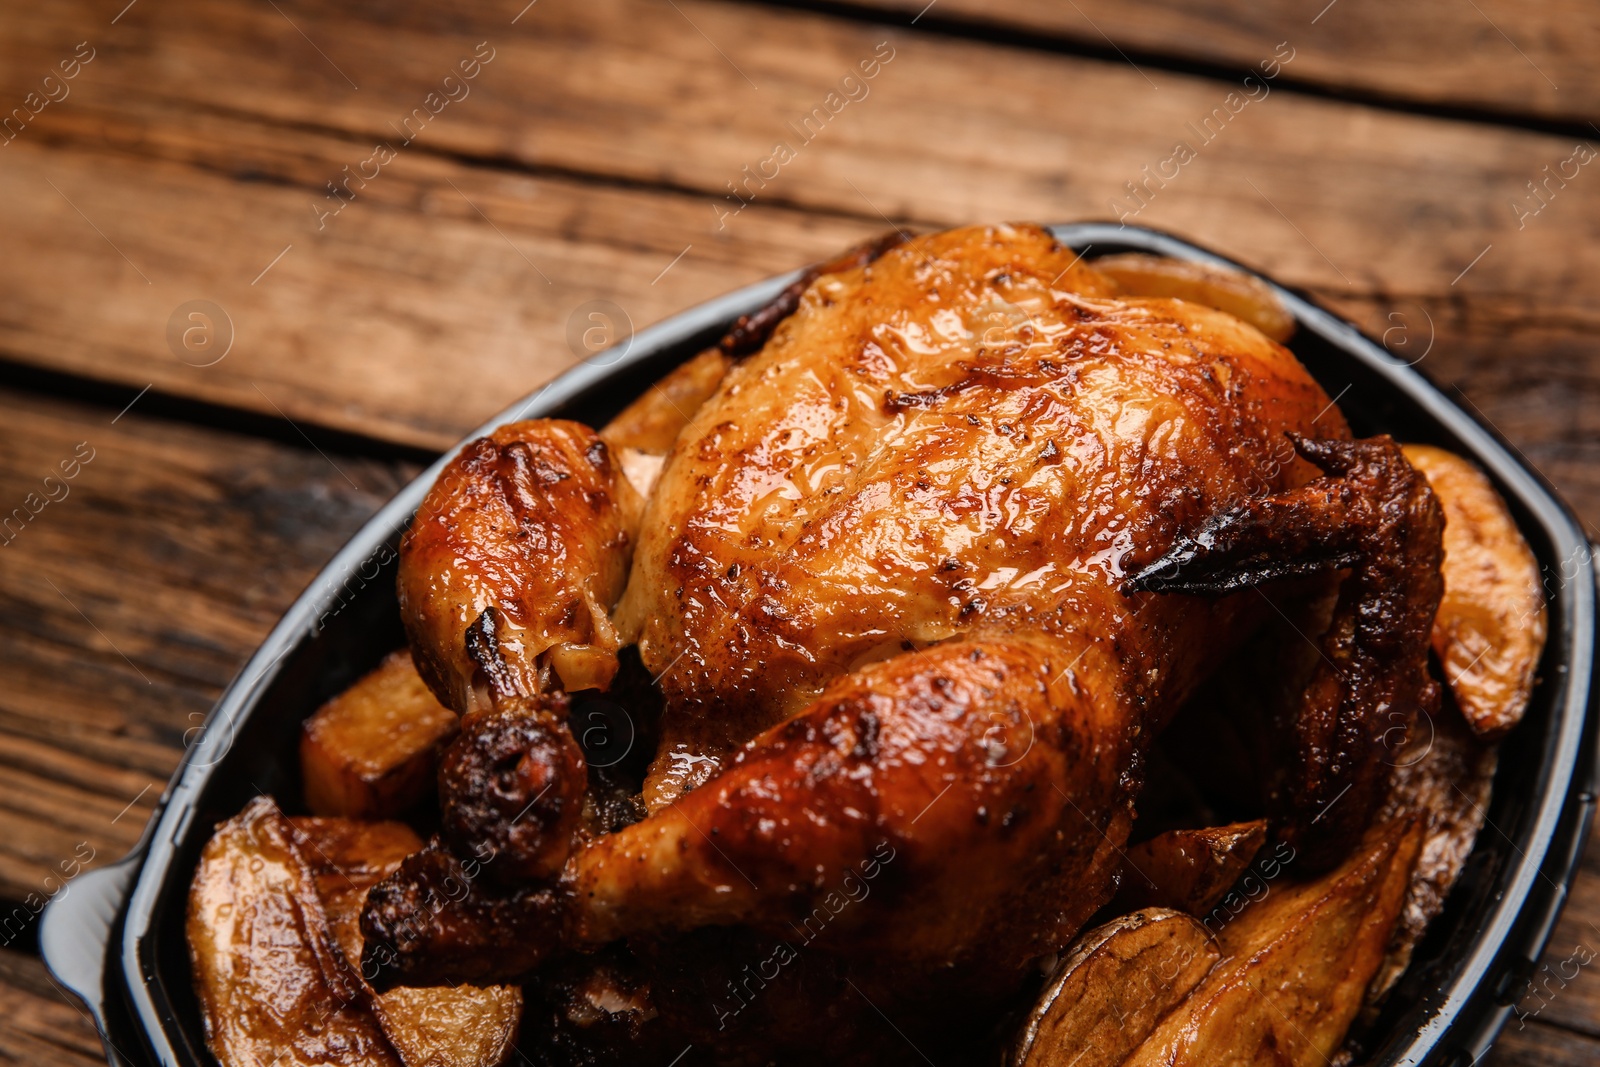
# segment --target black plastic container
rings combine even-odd
[[[1593,552],[1579,526],[1546,483],[1506,445],[1417,372],[1348,325],[1281,287],[1274,287],[1299,323],[1290,346],[1342,408],[1358,433],[1388,432],[1405,441],[1436,444],[1474,459],[1502,492],[1543,569],[1549,612],[1549,640],[1527,718],[1504,744],[1487,824],[1445,912],[1437,919],[1402,986],[1367,1043],[1372,1064],[1473,1064],[1499,1033],[1543,950],[1574,874],[1593,813],[1597,711],[1592,696],[1596,619]],[[234,814],[256,793],[299,796],[297,744],[301,720],[402,642],[394,589],[395,547],[442,463],[442,458],[373,517],[298,599],[224,695],[173,777],[138,848],[119,863],[83,875],[46,910],[40,940],[47,965],[93,1012],[113,1064],[211,1065],[191,984],[184,931],[185,890],[213,823]],[[516,418],[561,415],[599,425],[671,367],[717,339],[733,319],[764,304],[794,278],[793,274],[759,283],[670,318],[569,372],[498,416],[481,431]],[[1090,256],[1137,250],[1238,267],[1222,258],[1165,234],[1107,223],[1054,226],[1058,239]]]

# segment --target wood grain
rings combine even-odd
[[[1600,1042],[1565,1029],[1535,1020],[1523,1027],[1513,1020],[1481,1063],[1485,1067],[1592,1067],[1600,1050]]]
[[[1158,91],[1126,64],[1042,54],[773,10],[711,3],[541,2],[512,27],[504,12],[278,5],[334,62],[318,60],[289,21],[270,8],[192,1],[129,11],[72,90],[11,144],[0,191],[0,218],[22,248],[51,247],[51,256],[0,263],[0,284],[18,308],[0,320],[0,352],[141,388],[144,383],[266,412],[435,447],[571,360],[566,325],[587,299],[615,300],[639,326],[728,287],[811,258],[898,218],[933,226],[981,219],[1105,217],[1132,205],[1113,201],[1186,138],[1198,153],[1130,219],[1193,236],[1331,299],[1389,310],[1409,303],[1433,316],[1542,322],[1584,348],[1597,329],[1600,185],[1583,170],[1521,227],[1511,205],[1529,179],[1572,154],[1570,138],[1400,114],[1280,91],[1247,106],[1208,144],[1191,131],[1233,91],[1215,80],[1161,73]],[[478,41],[496,50],[466,98],[448,107],[320,232],[311,206],[329,178],[360,162]],[[162,332],[176,305],[202,295],[230,309],[240,338],[216,367],[188,368],[167,351]],[[742,176],[764,159],[883,40],[896,57],[762,188]],[[83,3],[60,5],[5,44],[7,72],[37,69],[95,22]],[[756,196],[751,207],[718,223],[733,181]]]
[[[0,938],[23,944],[3,923],[86,849],[104,863],[131,846],[194,726],[293,596],[348,535],[416,469],[408,464],[282,443],[315,426],[435,449],[577,359],[568,330],[604,299],[639,327],[727,289],[825,255],[898,221],[926,227],[1005,218],[1108,218],[1134,209],[1126,190],[1188,141],[1196,157],[1140,194],[1149,204],[1126,219],[1188,235],[1305,288],[1461,394],[1600,527],[1600,183],[1587,164],[1532,199],[1527,187],[1569,158],[1600,103],[1600,14],[1575,0],[1294,3],[941,0],[928,14],[940,33],[873,24],[874,9],[908,22],[925,0],[853,0],[814,11],[703,0],[506,0],[461,7],[376,3],[66,0],[0,19],[0,119],[86,42],[95,54],[25,128],[0,131],[0,371],[145,389],[263,416],[289,428],[270,441],[147,415],[0,387],[0,520],[83,442],[96,456],[0,552],[0,914]],[[1600,949],[1600,859],[1591,851],[1536,977],[1555,975],[1527,998],[1487,1064],[1589,1064],[1600,1060],[1600,960],[1567,979],[1574,956]],[[0,1061],[76,1066],[101,1061],[94,1032],[29,956],[0,945]],[[333,217],[326,188],[388,144],[484,41],[494,58]],[[213,366],[185,363],[166,338],[175,308],[202,298],[232,316],[234,346]],[[1284,40],[1295,52],[1270,94],[1229,115],[1227,95]],[[883,46],[894,54],[854,101],[840,81]],[[749,178],[782,140],[796,153],[766,182]],[[829,116],[812,137],[795,126],[821,106]]]
[[[301,588],[353,531],[415,472],[412,466],[298,449],[128,413],[111,423],[118,412],[0,388],[0,506],[32,508],[55,493],[25,524],[13,518],[0,547],[0,671],[8,681],[0,695],[0,900],[12,901],[0,918],[36,908],[86,856],[91,866],[117,859],[135,842],[186,741],[220,692]],[[93,455],[69,481],[57,467],[82,447]]]
[[[1531,118],[1586,125],[1600,109],[1600,75],[1591,59],[1600,45],[1600,12],[1581,0],[1548,0],[1534,5],[1510,0],[1419,0],[1401,5],[1378,0],[1256,0],[1213,0],[1200,4],[1153,0],[942,0],[930,8],[923,0],[863,0],[862,6],[950,23],[1004,27],[1103,51],[1148,54],[1224,68],[1250,69],[1286,40],[1298,50],[1292,78],[1336,91],[1436,107],[1479,110],[1521,120]]]
[[[1401,295],[1371,298],[1325,293],[1323,302],[1376,337],[1455,397],[1459,405],[1493,427],[1527,463],[1544,475],[1573,508],[1593,539],[1600,539],[1600,340],[1592,332],[1522,314],[1511,301],[1489,300],[1438,304]]]
[[[1600,856],[1595,847],[1600,838],[1599,829],[1592,835],[1580,868],[1580,873],[1526,993],[1520,999],[1508,1030],[1523,1031],[1535,1021],[1577,1031],[1600,1044]]]
[[[727,289],[823,255],[883,228],[855,220],[806,219],[792,211],[770,211],[762,238],[733,248],[712,244],[651,284],[700,233],[704,209],[680,195],[603,188],[469,167],[419,153],[402,157],[330,226],[327,241],[308,243],[298,228],[311,200],[304,188],[356,151],[350,141],[214,119],[186,131],[150,130],[142,147],[171,155],[155,160],[114,151],[61,151],[17,144],[0,178],[0,199],[11,198],[13,232],[23,244],[52,246],[53,255],[5,279],[16,315],[0,323],[0,350],[16,358],[140,388],[153,382],[162,391],[440,450],[506,404],[578,362],[583,350],[568,347],[569,325],[592,300],[610,300],[620,335]],[[176,307],[195,298],[220,304],[234,325],[234,346],[220,362],[176,357],[164,334]],[[153,278],[150,286],[75,214],[73,203],[114,233],[117,246]],[[240,185],[210,168],[237,160],[270,179]],[[87,320],[73,308],[86,283],[104,295]],[[294,245],[257,285],[251,279],[290,245]],[[102,113],[77,112],[74,119],[110,123]],[[113,166],[120,180],[111,186],[102,177]]]
[[[0,949],[0,1061],[42,1067],[89,1067],[106,1063],[101,1042],[91,1021],[71,997],[56,986],[38,959],[16,951]]]

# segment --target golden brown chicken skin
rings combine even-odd
[[[1153,721],[1180,700],[1230,629],[1237,605],[1121,595],[1121,577],[1214,511],[1305,479],[1284,432],[1343,436],[1342,418],[1292,355],[1231,316],[1177,300],[1116,300],[1113,287],[1037,227],[963,229],[916,240],[865,268],[818,279],[760,353],[733,369],[682,434],[647,505],[635,562],[617,618],[624,640],[637,640],[646,666],[659,675],[668,701],[653,804],[705,779],[722,756],[807,705],[833,676],[976,628],[1066,635],[1115,651],[1112,684],[1127,706]]]
[[[1361,833],[1382,789],[1386,714],[1437,699],[1425,677],[1428,624],[1438,604],[1439,509],[1392,441],[1354,442],[1332,401],[1287,350],[1231,315],[1173,298],[1131,298],[1036,226],[989,226],[928,235],[814,278],[758,351],[735,363],[671,444],[639,523],[625,590],[614,612],[618,643],[634,642],[663,695],[656,760],[643,788],[650,815],[607,835],[565,838],[554,809],[541,825],[538,857],[566,856],[561,872],[522,886],[479,884],[485,898],[398,938],[429,878],[420,860],[374,891],[363,923],[369,944],[389,947],[390,981],[502,978],[488,951],[455,952],[462,945],[493,946],[496,922],[516,940],[507,974],[623,939],[647,943],[708,926],[785,937],[872,867],[872,893],[837,914],[827,946],[853,984],[929,1020],[952,991],[980,999],[1014,987],[1034,958],[1059,949],[1112,892],[1148,744],[1182,702],[1271,609],[1276,579],[1345,570],[1338,625],[1318,648],[1329,663],[1299,715],[1281,724],[1286,768],[1275,828],[1326,864]],[[562,570],[586,558],[611,575],[626,549],[604,550],[590,519],[556,528],[529,587],[582,580]],[[533,767],[508,798],[557,777],[552,719],[560,694],[504,699],[510,715],[544,715],[525,756],[494,755],[494,767]],[[471,609],[412,636],[464,643]],[[483,661],[440,641],[446,662]],[[531,680],[555,689],[562,672]]]
[[[586,847],[572,867],[580,939],[593,945],[644,932],[734,923],[782,936],[812,913],[818,900],[875,860],[885,869],[880,889],[899,900],[893,910],[862,909],[841,919],[855,949],[889,952],[898,960],[936,966],[973,965],[999,945],[1019,944],[1022,958],[1049,951],[1064,931],[1075,931],[1103,901],[1079,888],[1112,870],[1132,815],[1120,792],[1127,728],[1113,700],[1094,697],[1070,678],[1068,649],[1052,642],[999,636],[957,639],[866,667],[836,680],[805,712],[766,732],[737,754],[723,773],[644,820]]]
[[[491,691],[530,697],[556,684],[567,691],[607,687],[615,673],[619,643],[609,613],[625,582],[640,502],[608,448],[592,429],[572,421],[534,420],[508,424],[467,445],[443,470],[401,542],[398,587],[401,611],[419,673],[445,705],[460,713],[492,704]]]

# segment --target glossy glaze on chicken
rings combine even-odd
[[[1362,834],[1384,796],[1394,727],[1439,700],[1426,671],[1430,630],[1440,598],[1440,512],[1427,485],[1387,437],[1353,442],[1337,407],[1287,349],[1232,315],[1174,298],[1132,298],[1038,227],[974,227],[872,247],[805,278],[778,311],[755,317],[669,401],[682,418],[619,419],[632,435],[546,419],[511,424],[468,446],[439,479],[402,545],[400,592],[414,657],[440,700],[465,716],[441,776],[442,840],[372,891],[362,925],[381,982],[415,984],[563,973],[621,944],[658,991],[657,1024],[759,1060],[764,1042],[823,1049],[855,1036],[855,1020],[886,1011],[915,1033],[940,1033],[950,1006],[998,1003],[1111,898],[1152,741],[1184,701],[1274,608],[1284,584],[1320,576],[1343,584],[1304,699],[1275,723],[1273,835],[1300,848],[1308,869],[1332,866]],[[586,768],[573,701],[613,685],[628,645],[659,689],[660,714],[641,712],[637,735],[655,745],[638,788],[644,817],[609,830],[587,821],[597,769]],[[871,864],[876,874],[790,967],[765,1032],[728,1037],[728,1001],[673,1008],[672,955],[691,945],[713,975],[786,944]],[[435,910],[436,882],[491,843],[495,855],[470,900]]]

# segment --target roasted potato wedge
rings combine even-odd
[[[716,347],[706,350],[670,371],[602,428],[599,435],[610,447],[661,456],[669,451],[682,428],[688,424],[695,412],[715,392],[734,361]]]
[[[1547,618],[1538,565],[1504,503],[1487,478],[1470,462],[1442,449],[1421,445],[1404,446],[1405,458],[1427,478],[1445,513],[1443,577],[1445,591],[1433,626],[1432,643],[1460,709],[1479,737],[1500,738],[1520,720],[1528,702],[1547,633]]]
[[[1288,1067],[1327,1067],[1361,1006],[1367,985],[1380,966],[1404,898],[1421,839],[1420,827],[1411,821],[1377,826],[1339,869],[1307,883],[1280,883],[1221,930],[1218,937],[1226,958],[1205,977],[1182,1004],[1162,1020],[1125,1063],[1125,1067],[1170,1067],[1268,1063]]]
[[[395,821],[365,822],[333,817],[296,817],[289,820],[294,843],[313,874],[315,889],[322,903],[333,939],[347,961],[359,961],[362,945],[358,916],[368,890],[395,869],[405,857],[422,849],[425,844],[408,825]]]
[[[493,1067],[504,1060],[514,1044],[522,1010],[522,992],[519,986],[459,987],[395,988],[380,994],[368,991],[372,1011],[404,1067]],[[362,823],[337,818],[293,819],[296,842],[310,864],[336,945],[348,962],[359,967],[363,942],[358,922],[368,889],[394,871],[406,856],[423,848],[423,842],[406,825],[396,822]]]
[[[362,998],[359,980],[335,945],[316,890],[314,876],[294,843],[295,832],[269,797],[253,799],[240,814],[221,824],[202,854],[189,893],[187,929],[196,992],[201,1005],[209,1048],[223,1067],[396,1065],[401,1064]]]
[[[375,997],[373,1009],[384,1031],[406,1067],[494,1067],[504,1062],[515,1045],[522,1009],[522,989],[518,986],[473,987],[464,985],[453,989],[397,987]]]
[[[1255,327],[1272,340],[1284,342],[1293,334],[1296,322],[1269,287],[1254,277],[1221,267],[1141,253],[1124,253],[1093,260],[1091,266],[1115,281],[1125,295],[1137,297],[1163,297],[1180,299],[1227,312]]]
[[[1439,914],[1471,851],[1484,822],[1498,757],[1495,744],[1477,739],[1461,716],[1447,709],[1445,714],[1421,719],[1407,733],[1395,759],[1389,799],[1377,817],[1380,822],[1414,817],[1422,827],[1422,843],[1400,916],[1385,959],[1368,990],[1368,1004],[1378,1004],[1401,978],[1429,923]]]
[[[1149,908],[1121,917],[1081,935],[1072,946],[1026,1022],[1013,1056],[1014,1067],[1114,1067],[1121,1064],[1167,1012],[1183,1001],[1221,957],[1217,945],[1195,919],[1169,909]]]
[[[358,915],[368,889],[423,844],[406,825],[319,818],[287,820],[270,798],[260,797],[219,828],[204,851],[191,886],[187,929],[196,990],[201,1003],[209,1047],[223,1066],[272,1064],[365,1067],[498,1067],[513,1046],[522,1008],[522,991],[517,987],[400,989],[376,996],[355,969],[362,949]]]
[[[614,451],[625,477],[641,496],[648,496],[674,441],[699,408],[715,391],[734,361],[718,348],[710,348],[671,370],[600,430],[600,436]]]
[[[457,730],[457,716],[438,701],[416,672],[409,653],[403,649],[389,655],[377,668],[322,706],[303,726],[300,752],[307,806],[318,815],[375,818],[396,816],[424,797],[433,786],[438,753]]]
[[[1266,839],[1266,820],[1257,820],[1224,826],[1173,830],[1127,848],[1124,877],[1113,906],[1118,910],[1132,911],[1144,907],[1169,908],[1195,915],[1204,915],[1212,909],[1247,870]]]

